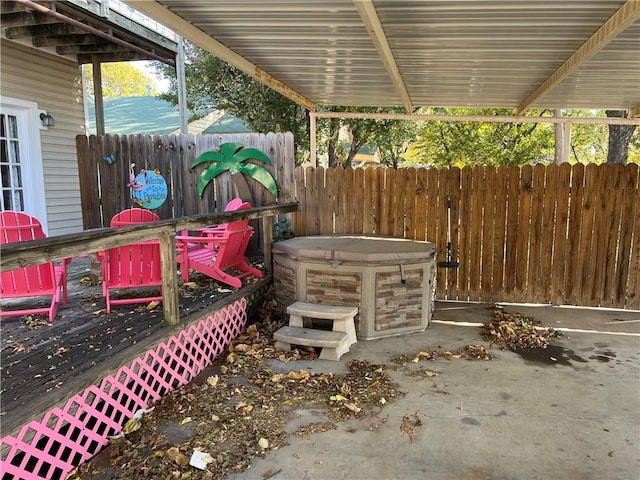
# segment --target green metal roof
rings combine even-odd
[[[241,133],[250,133],[254,131],[245,124],[242,120],[230,114],[226,113],[223,116],[214,122],[201,133],[206,134],[218,134]]]
[[[180,128],[180,121],[178,107],[168,102],[152,96],[137,97],[104,98],[105,134],[168,134]],[[95,117],[95,107],[91,101],[89,107],[89,132],[95,134],[96,130]]]

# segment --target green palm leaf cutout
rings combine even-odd
[[[201,172],[197,185],[198,195],[203,199],[204,191],[208,184],[219,175],[226,171],[227,171],[223,163],[214,163]]]
[[[274,197],[278,197],[278,188],[274,178],[269,171],[258,165],[254,164],[244,164],[240,169],[241,172],[250,177],[254,179],[263,185]]]
[[[272,163],[269,157],[261,151],[257,149],[253,148],[245,148],[236,153],[235,156],[238,160],[244,161],[249,159],[253,159],[261,161],[269,165],[273,164]]]
[[[212,151],[204,152],[195,159],[191,167],[192,168],[207,162],[212,162],[203,171],[200,175],[197,186],[199,196],[202,198],[205,190],[209,183],[223,172],[228,171],[231,175],[238,174],[243,174],[254,179],[263,185],[272,194],[277,197],[278,193],[277,183],[270,172],[262,166],[251,163],[246,163],[247,160],[254,159],[267,164],[271,166],[271,161],[268,156],[258,149],[252,148],[244,148],[240,143],[230,142],[219,145],[219,151]]]
[[[192,164],[191,168],[196,166],[205,162],[211,162],[211,161],[215,162],[224,161],[223,155],[219,152],[215,151],[208,151],[203,153],[196,158]]]

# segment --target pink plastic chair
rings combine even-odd
[[[204,236],[177,236],[178,254],[177,260],[180,264],[181,273],[183,281],[188,282],[190,268],[233,287],[239,288],[243,285],[241,279],[251,274],[261,279],[264,275],[260,270],[250,266],[245,255],[246,250],[254,229],[248,225],[248,220],[239,220],[208,229],[203,229]],[[225,211],[243,210],[251,208],[250,203],[235,199],[230,202]],[[241,273],[238,275],[233,275],[227,271],[233,268]]]
[[[0,317],[19,316],[24,315],[49,313],[49,322],[53,322],[60,302],[67,304],[67,283],[66,266],[72,259],[65,259],[59,266],[51,262],[17,269],[6,272],[0,273],[0,299],[51,296],[51,303],[49,307],[19,309],[15,310],[7,310],[3,307],[0,313]],[[12,211],[2,211],[0,215],[0,244],[22,242],[46,238],[40,222],[35,218],[22,212]]]
[[[115,248],[96,253],[102,265],[103,291],[107,306],[107,313],[111,313],[111,305],[143,303],[162,300],[162,296],[150,296],[112,299],[110,295],[111,291],[144,287],[162,287],[162,276],[159,240],[156,239]],[[110,225],[114,228],[158,221],[159,217],[154,213],[145,209],[134,208],[117,213],[112,219]]]

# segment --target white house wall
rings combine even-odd
[[[79,232],[83,230],[75,137],[84,133],[84,113],[80,65],[69,60],[2,39],[0,61],[0,94],[5,97],[36,102],[40,110],[45,110],[55,118],[55,126],[40,130],[48,232],[49,236]]]

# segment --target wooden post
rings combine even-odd
[[[102,79],[101,64],[97,55],[93,55],[92,61],[94,90],[95,122],[96,120],[96,135],[100,136],[105,135],[105,130],[104,109],[103,102]]]
[[[570,153],[571,149],[572,124],[571,122],[570,122],[564,124],[564,130],[563,137],[564,145],[562,149],[562,158],[561,163],[565,163],[569,162]]]
[[[273,233],[273,229],[272,224],[274,217],[270,216],[262,217],[263,235],[263,244],[264,266],[265,270],[267,274],[271,274],[273,269],[272,268],[272,253]]]
[[[179,324],[179,308],[176,257],[176,243],[174,234],[160,237],[160,253],[162,262],[162,279],[163,309],[165,325],[171,326]]]
[[[310,158],[311,166],[315,167],[317,166],[316,135],[317,121],[316,112],[310,112]]]

